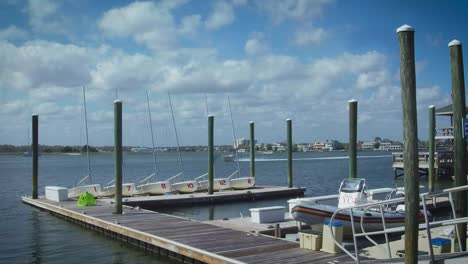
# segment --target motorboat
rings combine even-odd
[[[312,199],[296,199],[288,201],[290,204],[292,217],[296,220],[310,225],[323,223],[325,220],[329,220],[338,209],[342,209],[336,214],[335,219],[343,222],[345,226],[350,226],[351,222],[364,224],[367,231],[374,230],[382,230],[382,218],[385,219],[386,228],[404,225],[405,215],[404,206],[397,205],[390,207],[385,207],[382,212],[377,208],[373,208],[366,210],[359,208],[353,209],[353,217],[351,218],[350,210],[344,209],[351,206],[367,204],[372,202],[395,198],[403,196],[402,189],[386,188],[371,190],[367,190],[365,179],[346,179],[342,181],[339,190],[339,194],[335,196],[312,197]],[[419,215],[419,220],[424,221],[424,215],[421,211]]]

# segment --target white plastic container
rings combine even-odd
[[[46,186],[45,189],[45,195],[47,200],[49,200],[59,202],[68,200],[68,188],[56,186]]]
[[[321,251],[334,254],[342,252],[341,251],[341,249],[336,245],[330,232],[330,225],[329,221],[325,221],[323,225],[323,232],[322,247]],[[334,221],[332,224],[331,228],[338,243],[342,244],[343,238],[343,223],[339,221]]]
[[[253,208],[249,209],[249,210],[251,214],[251,221],[257,223],[268,223],[279,222],[284,221],[285,211],[286,208],[283,206],[271,206],[273,207]]]

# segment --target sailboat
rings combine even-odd
[[[239,158],[237,148],[235,145],[234,149],[235,159],[237,167],[237,170],[232,173],[228,178],[230,182],[230,186],[234,189],[246,189],[251,188],[255,186],[255,178],[253,177],[241,177],[240,171]],[[233,118],[231,105],[229,95],[228,98],[228,103],[230,114],[232,129],[233,137],[233,141],[236,142],[237,140],[235,132],[235,130]],[[234,177],[235,175],[239,176],[235,179]]]
[[[198,190],[198,182],[195,180],[185,180],[185,178],[183,162],[180,147],[176,125],[174,115],[172,103],[170,94],[168,93],[169,102],[170,106],[173,124],[174,129],[177,143],[177,152],[178,150],[179,161],[181,172],[169,178],[168,181],[172,181],[180,176],[184,179],[184,181],[180,182],[173,182],[171,185],[172,190],[181,193],[192,193]]]
[[[216,191],[224,190],[232,188],[231,187],[231,186],[229,178],[214,178],[213,181],[213,190]],[[208,180],[200,180],[202,181],[198,181],[199,185],[199,190],[203,190],[208,189]],[[205,98],[206,112],[207,116],[209,115],[208,102],[207,98],[205,93]],[[205,174],[200,176],[194,179],[197,180],[203,178],[205,178],[209,174]]]
[[[86,99],[85,88],[83,85],[83,93],[84,115],[85,119],[86,141],[86,149],[87,157],[88,171],[88,175],[82,179],[72,188],[68,189],[68,198],[77,198],[83,193],[87,192],[97,197],[101,195],[102,189],[101,184],[92,184],[92,175],[90,163],[89,148],[89,144],[88,129],[87,122]],[[82,185],[86,180],[89,180],[90,184]]]
[[[152,143],[153,167],[153,173],[148,176],[141,181],[137,188],[141,193],[150,194],[163,194],[171,191],[171,186],[170,181],[166,180],[166,181],[151,182],[150,180],[157,177],[157,163],[155,149],[154,136],[150,109],[148,91],[146,91],[146,95],[148,112],[150,127]]]

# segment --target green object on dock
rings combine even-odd
[[[403,130],[404,150],[403,154],[404,164],[405,211],[405,263],[418,263],[418,214],[420,213],[419,192],[418,147],[418,139],[416,97],[416,83],[414,41],[414,28],[405,25],[397,29],[400,49],[400,72],[403,116]]]
[[[77,202],[77,206],[82,207],[88,206],[92,206],[96,205],[96,201],[94,196],[91,194],[87,192],[82,194],[81,194]]]
[[[454,168],[455,186],[462,186],[467,184],[466,173],[467,175],[466,164],[466,139],[463,139],[462,119],[466,117],[464,72],[462,46],[461,42],[457,40],[454,40],[449,43],[452,89],[453,111],[453,129],[454,139],[453,143],[454,149]],[[467,203],[466,191],[461,192],[457,192],[455,198],[455,208],[457,217],[466,217],[467,211],[466,207]],[[466,248],[466,224],[459,224],[458,227],[460,235],[461,244],[461,248],[458,248],[459,252]]]
[[[250,127],[250,175],[251,177],[255,177],[255,145],[254,126],[254,122],[252,121],[249,123]]]
[[[349,152],[349,178],[357,178],[357,110],[358,102],[354,99],[349,101],[349,144],[348,148]]]
[[[214,116],[210,115],[209,117],[208,115],[208,194],[213,194],[214,188],[213,184],[214,178]]]
[[[115,176],[115,207],[114,214],[122,214],[122,102],[119,100],[115,100],[114,103],[114,156],[115,162],[114,166]]]
[[[288,166],[288,188],[292,188],[293,186],[293,177],[292,158],[292,120],[288,118],[286,121],[287,121],[287,146]]]
[[[433,192],[434,190],[434,181],[435,175],[434,177],[435,169],[435,161],[434,157],[435,151],[435,121],[436,123],[435,116],[435,108],[432,104],[429,108],[429,159],[428,182],[428,186],[429,192]]]
[[[38,114],[33,114],[32,117],[32,198],[37,200],[38,196],[38,157],[39,153],[38,134]]]

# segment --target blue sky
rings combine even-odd
[[[359,101],[358,139],[367,140],[377,137],[402,139],[401,100],[399,73],[399,49],[396,28],[407,23],[415,28],[419,137],[427,138],[427,107],[432,104],[439,108],[449,103],[451,91],[448,42],[455,38],[465,43],[468,5],[465,1],[373,1],[295,0],[278,1],[258,0],[174,1],[102,1],[8,0],[0,2],[0,123],[0,144],[26,144],[31,113],[40,114],[40,143],[45,144],[84,144],[84,132],[81,87],[87,86],[90,145],[112,145],[113,102],[116,88],[124,105],[124,145],[149,145],[151,141],[145,101],[145,90],[149,90],[157,144],[161,146],[175,145],[175,140],[170,121],[167,93],[173,93],[175,115],[182,145],[206,145],[206,93],[210,113],[215,115],[215,144],[228,144],[232,140],[227,97],[231,97],[237,136],[248,137],[248,121],[256,121],[256,138],[261,142],[283,141],[285,137],[286,118],[293,118],[294,142],[308,142],[327,139],[347,140],[347,101],[354,98]]]

